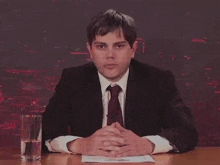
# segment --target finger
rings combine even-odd
[[[115,123],[115,127],[121,131],[125,131],[127,130],[123,127],[117,122]]]
[[[93,137],[88,138],[88,139],[92,146],[99,148],[104,146],[108,146],[109,145],[108,142],[113,143],[111,144],[116,144],[116,146],[120,146],[123,145],[124,141],[124,139],[118,136],[112,135],[114,136],[110,136],[96,135],[91,136]]]
[[[110,152],[112,156],[113,157],[117,157],[115,156],[119,153],[116,151],[110,151]]]
[[[124,144],[124,139],[118,136],[100,136],[98,140],[103,142],[108,141],[110,141],[115,142],[119,144]]]
[[[115,128],[116,126],[116,122],[115,122],[110,125]]]
[[[115,156],[117,157],[122,157],[131,156],[135,156],[139,155],[135,152],[130,150],[130,151],[125,152],[121,153],[119,153]]]
[[[96,134],[101,135],[105,135],[112,134],[112,133],[116,135],[119,135],[120,133],[119,129],[116,128],[112,126],[107,126],[103,128],[102,128],[95,132]]]
[[[133,156],[134,156],[138,155],[137,151],[134,149],[136,148],[134,148],[130,145],[126,146],[121,147],[116,156],[117,157]]]
[[[118,135],[119,133],[120,135],[120,130],[113,125],[105,127],[105,130],[113,133]]]
[[[128,156],[143,155],[147,155],[151,154],[151,150],[147,148],[144,148],[141,146],[142,147],[138,146],[140,147],[135,147],[131,145],[126,145],[128,146],[122,146],[120,150],[118,151],[118,155],[121,156]]]
[[[104,141],[103,144],[105,146],[121,146],[121,144],[113,141]]]
[[[98,134],[100,135],[109,136],[114,136],[118,134],[116,134],[108,131],[104,131]]]
[[[130,146],[132,145],[128,145],[120,147],[120,151],[117,152],[120,154],[125,153],[133,150],[134,149]]]
[[[120,151],[120,147],[116,146],[104,146],[101,148],[99,149],[105,150],[110,152],[111,151],[118,151],[116,152]]]

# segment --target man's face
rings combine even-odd
[[[122,31],[118,30],[115,30],[117,31],[107,33],[107,34],[103,36],[97,35],[91,45],[91,47],[87,42],[87,47],[90,54],[91,58],[95,64],[99,72],[107,79],[112,82],[116,82],[117,81],[124,75],[128,68],[130,64],[131,59],[135,56],[134,55],[136,48],[136,42],[134,43],[132,49],[129,44],[125,39]]]

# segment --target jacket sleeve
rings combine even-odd
[[[68,135],[68,132],[69,114],[72,108],[72,106],[69,101],[70,92],[70,86],[68,80],[68,73],[66,69],[64,69],[62,73],[61,78],[58,84],[55,89],[55,93],[49,101],[49,103],[46,108],[44,113],[42,115],[42,150],[46,152],[48,152],[47,148],[45,145],[45,141],[47,140],[51,140],[57,137],[62,136]]]
[[[162,94],[166,101],[165,106],[160,108],[163,113],[162,122],[162,130],[160,134],[159,135],[166,138],[170,142],[172,146],[176,147],[178,149],[180,153],[183,152],[187,152],[185,151],[191,150],[197,145],[198,141],[198,135],[197,131],[195,127],[194,120],[191,111],[188,107],[186,107],[177,89],[175,84],[175,80],[173,74],[169,71],[167,71],[161,82],[161,87]]]

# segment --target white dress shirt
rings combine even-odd
[[[122,112],[122,114],[124,125],[125,123],[124,113],[125,109],[124,106],[125,104],[127,83],[129,72],[129,68],[119,81],[113,83],[104,77],[98,72],[98,74],[100,82],[102,95],[103,109],[103,120],[102,127],[105,127],[107,124],[108,104],[111,96],[110,91],[106,90],[109,85],[113,86],[118,85],[120,86],[122,90],[119,94],[119,96],[118,96]],[[71,153],[67,148],[67,143],[73,140],[75,140],[82,137],[75,136],[69,135],[67,136],[60,136],[52,140],[47,140],[45,143],[48,148],[49,151],[54,152]],[[153,135],[149,136],[145,136],[142,138],[146,138],[155,144],[155,148],[153,152],[153,154],[158,153],[164,153],[169,151],[173,149],[168,140],[158,135]]]

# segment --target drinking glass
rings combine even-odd
[[[41,150],[42,132],[42,119],[41,115],[22,115],[21,118],[21,158],[24,160],[31,160],[29,161],[36,160],[40,160],[41,158]]]

